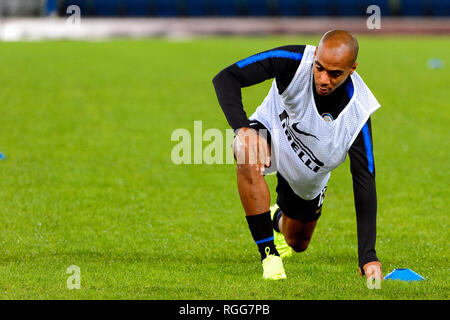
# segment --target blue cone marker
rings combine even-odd
[[[438,58],[431,58],[427,61],[427,65],[429,69],[442,69],[444,66],[444,64],[442,60]]]
[[[0,160],[2,160],[6,159],[6,156],[2,153],[0,151]]]
[[[424,280],[426,279],[412,270],[407,268],[405,269],[396,269],[384,277],[385,280],[391,279],[392,280],[413,281],[419,281]]]

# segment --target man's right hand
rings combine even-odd
[[[235,154],[236,160],[238,165],[243,164],[255,165],[255,168],[262,173],[265,167],[270,167],[270,147],[265,139],[255,130],[251,128],[244,127],[237,130],[236,136],[233,142],[233,149]]]

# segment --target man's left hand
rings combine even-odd
[[[372,278],[376,280],[383,280],[382,267],[380,262],[376,261],[372,261],[367,263],[363,266],[364,272],[367,278]],[[360,274],[362,277],[362,273],[360,269]]]

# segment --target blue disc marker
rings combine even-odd
[[[444,64],[442,60],[438,58],[431,58],[427,61],[427,65],[429,69],[442,69],[444,66]]]
[[[413,270],[405,268],[406,269],[396,269],[384,277],[385,280],[391,279],[392,280],[412,281],[421,281],[426,279],[422,277],[422,276],[413,271]]]

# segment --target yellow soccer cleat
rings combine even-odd
[[[263,278],[267,280],[279,280],[286,279],[286,275],[284,269],[281,257],[274,255],[269,255],[270,250],[268,246],[265,249],[266,254],[266,258],[262,261],[263,271]]]
[[[273,229],[274,236],[274,240],[275,246],[281,258],[287,258],[291,257],[293,253],[293,249],[288,245],[285,239],[283,234],[274,230]],[[273,220],[275,213],[279,207],[277,206],[279,205],[275,204],[270,208],[271,219]]]

